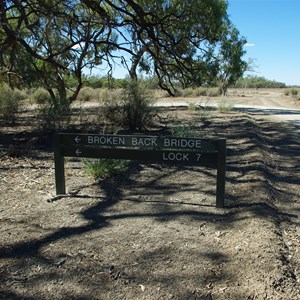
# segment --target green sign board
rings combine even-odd
[[[190,165],[195,165],[212,167],[217,169],[217,188],[216,207],[224,207],[225,187],[226,142],[226,139],[207,139],[187,138],[133,135],[109,135],[87,134],[60,133],[54,135],[54,148],[55,168],[56,190],[56,194],[65,194],[64,157],[104,158],[134,160],[140,160],[166,163]]]

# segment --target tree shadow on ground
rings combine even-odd
[[[169,222],[185,217],[192,221],[217,223],[221,226],[230,226],[245,216],[240,216],[240,208],[252,213],[248,216],[254,215],[264,218],[272,217],[277,218],[281,216],[293,218],[293,213],[278,209],[272,200],[284,192],[287,205],[297,195],[295,190],[287,188],[283,189],[281,185],[297,184],[297,179],[300,163],[299,153],[300,143],[296,127],[284,124],[276,124],[264,121],[254,122],[247,115],[241,120],[225,124],[221,119],[213,127],[214,133],[225,135],[228,141],[227,188],[227,204],[225,209],[219,210],[215,209],[209,204],[186,201],[179,202],[180,205],[184,205],[184,209],[174,210],[172,206],[178,204],[178,202],[169,200],[171,196],[175,195],[180,189],[191,192],[198,192],[193,184],[183,182],[172,187],[160,184],[165,177],[173,176],[182,171],[182,167],[172,168],[167,172],[163,169],[160,176],[148,180],[144,186],[129,175],[133,173],[140,173],[143,168],[149,168],[149,166],[132,163],[126,175],[119,176],[117,180],[106,179],[100,182],[98,187],[104,195],[100,200],[80,213],[83,218],[87,221],[87,225],[65,227],[59,228],[40,238],[12,244],[0,249],[0,259],[17,259],[18,263],[1,275],[3,282],[12,277],[10,273],[21,269],[24,274],[31,269],[33,263],[49,266],[42,275],[31,277],[26,277],[24,285],[29,286],[37,282],[57,276],[57,267],[54,261],[46,257],[40,249],[45,246],[56,242],[96,231],[100,231],[119,220],[152,219],[158,222]],[[133,203],[159,204],[159,211],[155,211],[151,205],[149,211],[137,212],[119,212],[108,213],[109,209],[116,207],[124,198],[124,190],[131,191],[130,197],[136,192],[143,196],[151,194],[151,199],[139,199],[127,197]],[[173,249],[164,249],[159,248],[143,254],[140,259],[146,261],[144,267],[155,268],[152,264],[152,258],[158,255],[169,255]],[[265,199],[249,198],[249,192],[255,185],[268,194]],[[223,253],[212,251],[208,253],[196,253],[216,262],[226,259]],[[11,291],[0,291],[0,298],[8,297],[12,299],[40,299],[32,297],[22,297]],[[174,277],[157,277],[157,282],[161,282],[167,285],[175,281],[181,281],[185,278],[179,279],[174,273]],[[196,171],[204,177],[208,177],[210,182],[214,181],[215,176],[209,169],[201,169]],[[210,280],[225,280],[229,278],[224,271],[222,277],[212,274]],[[233,189],[235,185],[243,186],[238,193],[234,193]],[[206,191],[207,195],[211,196],[215,193],[214,188]],[[82,266],[81,273],[90,272]],[[73,299],[85,299],[82,294],[80,298],[74,295]],[[190,291],[181,297],[188,299]],[[68,274],[69,280],[73,278],[74,274]],[[87,290],[93,289],[90,285]],[[78,261],[74,259],[74,263],[78,263]],[[294,163],[289,165],[290,160]]]

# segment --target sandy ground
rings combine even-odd
[[[242,106],[257,107],[255,106],[264,107],[282,108],[289,109],[300,109],[300,101],[293,97],[284,95],[284,89],[229,89],[227,96],[211,97],[206,97],[206,96],[191,98],[178,97],[174,98],[166,97],[160,97],[158,101],[163,103],[167,102],[172,104],[181,103],[195,103],[204,105],[217,104],[217,105],[223,100],[227,103],[233,106]]]
[[[299,123],[300,119],[300,101],[290,96],[284,96],[284,89],[229,89],[227,97],[208,97],[186,98],[178,97],[174,99],[160,97],[157,105],[170,106],[168,105],[179,106],[187,106],[192,103],[204,107],[210,106],[217,107],[224,105],[225,106],[232,107],[240,111],[254,112],[262,114],[266,116],[272,116],[280,120],[287,121],[294,121]]]
[[[300,203],[299,199],[300,149],[299,128],[297,122],[283,121],[273,112],[266,112],[261,109],[237,109],[224,112],[203,109],[191,111],[186,107],[160,108],[160,120],[150,134],[170,134],[178,124],[190,128],[198,135],[204,137],[227,137],[226,207],[222,209],[215,208],[215,198],[216,170],[202,167],[172,166],[133,160],[124,174],[98,181],[85,175],[81,159],[66,159],[67,196],[55,198],[53,155],[51,145],[51,136],[33,129],[35,120],[32,110],[19,115],[15,126],[2,126],[0,133],[1,142],[0,179],[1,196],[0,201],[0,299],[52,300],[57,299],[179,299],[237,299],[298,300],[300,292],[300,227],[299,223]],[[278,107],[280,112],[299,108],[298,102],[278,91],[233,91],[225,100],[234,102],[234,106],[243,105]],[[103,124],[97,122],[101,109],[86,109],[85,115],[73,116],[73,130],[101,132]],[[224,100],[199,98],[195,99],[166,99],[179,103],[183,101],[199,103]],[[33,140],[30,148],[23,147]]]

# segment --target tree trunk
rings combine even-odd
[[[130,77],[133,81],[138,79],[137,74],[137,68],[140,61],[143,55],[146,51],[147,49],[147,45],[144,45],[136,54],[132,60],[132,64],[130,69],[129,72]]]

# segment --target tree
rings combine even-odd
[[[244,38],[240,38],[239,32],[235,27],[231,26],[225,36],[222,38],[221,43],[220,50],[218,54],[218,64],[219,72],[217,78],[219,82],[220,92],[222,95],[226,95],[228,87],[234,84],[238,79],[242,77],[248,66],[247,62],[241,59],[245,53],[244,46],[246,44],[246,40]]]
[[[173,83],[179,81],[184,86],[194,81],[194,77],[204,77],[208,80],[210,72],[215,74],[215,70],[209,68],[212,64],[207,58],[216,47],[230,23],[226,12],[227,6],[226,1],[220,0],[203,1],[195,0],[175,0],[171,1],[161,0],[152,1],[142,0],[128,1],[104,1],[111,9],[115,14],[119,22],[114,24],[114,29],[122,38],[123,44],[131,58],[131,66],[123,56],[122,60],[128,69],[131,79],[137,79],[137,68],[147,72],[151,71],[157,76],[160,86],[171,94],[174,89]],[[86,0],[85,2],[92,10],[99,11],[99,6],[95,5],[95,0]],[[98,13],[103,14],[102,10]]]
[[[99,20],[98,16],[79,1],[53,0],[55,1],[39,0],[21,1],[0,1],[1,35],[5,37],[0,44],[1,62],[1,69],[10,78],[9,83],[14,83],[11,79],[13,75],[17,76],[19,84],[24,83],[42,85],[50,93],[54,106],[68,106],[77,96],[83,84],[82,75],[84,68],[95,66],[106,60],[106,56],[113,50],[116,37],[111,33],[109,28]],[[74,89],[70,91],[65,79],[70,76],[76,78],[77,83]]]
[[[83,70],[96,67],[111,75],[115,62],[120,60],[128,70],[132,80],[137,79],[138,68],[156,75],[160,86],[171,94],[174,94],[174,83],[180,82],[184,87],[196,81],[204,83],[212,81],[215,76],[220,55],[216,54],[220,48],[220,42],[224,45],[222,56],[226,58],[231,52],[226,52],[226,40],[229,36],[228,30],[232,28],[227,13],[227,0],[157,0],[153,1],[143,0],[35,0],[22,1],[16,0],[0,0],[0,35],[3,39],[0,43],[0,68],[8,77],[11,84],[24,82],[28,84],[42,84],[50,93],[54,106],[64,102],[67,106],[76,98],[83,83]],[[77,84],[68,96],[68,85],[66,79],[70,76],[77,79]],[[242,52],[235,51],[234,62],[238,63]],[[241,40],[236,35],[237,43]]]

